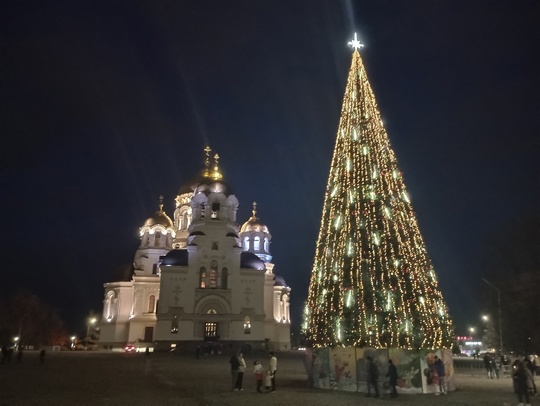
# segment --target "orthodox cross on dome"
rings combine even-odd
[[[163,199],[164,199],[163,195],[160,195],[159,198],[159,211],[163,211]]]
[[[255,201],[252,203],[253,207],[252,214],[252,218],[256,219],[257,218],[256,213],[257,215],[257,203]]]
[[[207,145],[204,149],[205,155],[205,165],[204,176],[208,176],[209,175],[210,159],[211,148]]]
[[[219,168],[218,163],[219,165],[219,155],[216,153],[214,156],[214,170],[212,174],[212,178],[216,180],[218,180],[222,178],[223,177],[221,173],[219,172]]]
[[[364,43],[363,45],[360,41],[358,41],[357,37],[357,33],[354,34],[354,38],[352,41],[348,42],[348,45],[352,46],[355,51],[356,51],[360,48],[364,47]]]

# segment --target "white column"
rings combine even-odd
[[[281,320],[281,302],[280,298],[281,294],[279,291],[274,291],[274,319],[277,320]]]

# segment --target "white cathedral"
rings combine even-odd
[[[208,341],[225,345],[249,345],[255,349],[290,349],[290,290],[283,278],[275,275],[270,251],[271,235],[267,227],[257,217],[256,203],[253,204],[253,215],[239,228],[235,220],[239,202],[219,170],[217,153],[212,166],[210,162],[210,149],[206,147],[205,167],[199,177],[185,187],[181,187],[175,201],[174,223],[165,213],[161,201],[158,211],[140,227],[140,245],[135,254],[132,274],[128,280],[105,283],[103,312],[100,327],[100,345],[107,348],[121,348],[128,344],[135,344],[141,348],[152,347],[157,351],[165,351],[173,348],[189,350]]]

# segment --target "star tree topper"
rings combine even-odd
[[[360,48],[364,47],[364,43],[363,45],[360,41],[358,41],[357,37],[357,33],[354,34],[354,38],[352,41],[348,42],[348,45],[352,46],[355,51],[359,49]]]

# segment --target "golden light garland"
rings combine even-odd
[[[325,197],[303,326],[308,340],[313,346],[365,346],[377,348],[450,348],[453,338],[453,327],[430,260],[428,256],[404,182],[386,132],[359,53],[355,48],[348,78]]]

